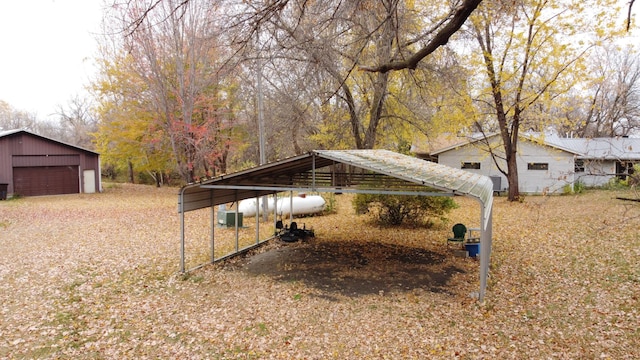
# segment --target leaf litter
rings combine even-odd
[[[382,228],[371,223],[370,217],[353,215],[348,195],[336,196],[337,214],[298,219],[314,229],[317,237],[293,244],[272,241],[246,255],[204,267],[184,275],[179,274],[179,219],[176,213],[177,190],[124,184],[107,188],[106,193],[28,198],[0,203],[0,358],[153,358],[286,359],[559,358],[640,359],[640,208],[614,199],[619,193],[594,190],[577,196],[527,197],[524,203],[510,203],[501,198],[495,198],[493,250],[487,298],[480,304],[469,295],[478,290],[478,260],[456,257],[444,244],[454,221],[477,226],[479,210],[477,202],[456,197],[459,207],[431,229]],[[189,242],[190,257],[195,260],[208,259],[208,242]],[[206,226],[196,229],[197,236],[207,237]],[[252,233],[252,219],[247,219],[245,232]],[[225,231],[215,229],[223,239]]]

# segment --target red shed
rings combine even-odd
[[[0,131],[0,193],[3,189],[6,195],[18,194],[24,196],[82,193],[93,193],[101,189],[99,154],[95,152],[35,134],[25,130],[13,130],[9,131]]]

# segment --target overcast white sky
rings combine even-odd
[[[43,120],[56,111],[59,105],[66,106],[70,99],[85,92],[84,88],[92,77],[97,46],[93,34],[99,31],[102,14],[102,0],[3,0],[0,6],[0,98],[16,109],[36,113],[38,119]]]

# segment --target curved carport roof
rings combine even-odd
[[[184,233],[185,226],[184,213],[213,206],[285,191],[325,192],[382,193],[402,195],[451,196],[459,195],[474,198],[480,203],[480,229],[481,233],[480,248],[480,281],[479,300],[484,299],[491,251],[493,186],[491,179],[485,176],[446,166],[386,150],[315,150],[308,153],[239,172],[188,185],[182,188],[179,194],[179,211],[181,215],[181,271],[184,272]]]

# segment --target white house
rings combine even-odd
[[[633,164],[640,163],[640,139],[630,138],[566,139],[550,135],[545,137],[524,135],[518,141],[517,158],[520,193],[558,193],[563,191],[565,187],[579,181],[587,186],[602,186],[615,177],[624,178],[631,173]],[[506,163],[499,134],[492,134],[485,137],[473,138],[426,154],[415,152],[420,157],[429,158],[442,164],[491,177],[494,182],[494,191],[505,191],[508,185],[506,177],[500,172],[499,167],[506,171]]]
[[[581,182],[588,186],[601,186],[606,184],[613,178],[617,177],[621,179],[626,179],[626,176],[633,173],[633,166],[640,163],[640,138],[630,138],[618,137],[616,138],[595,138],[591,139],[571,138],[552,138],[547,141],[556,143],[573,150],[580,154],[575,158],[575,178]]]

